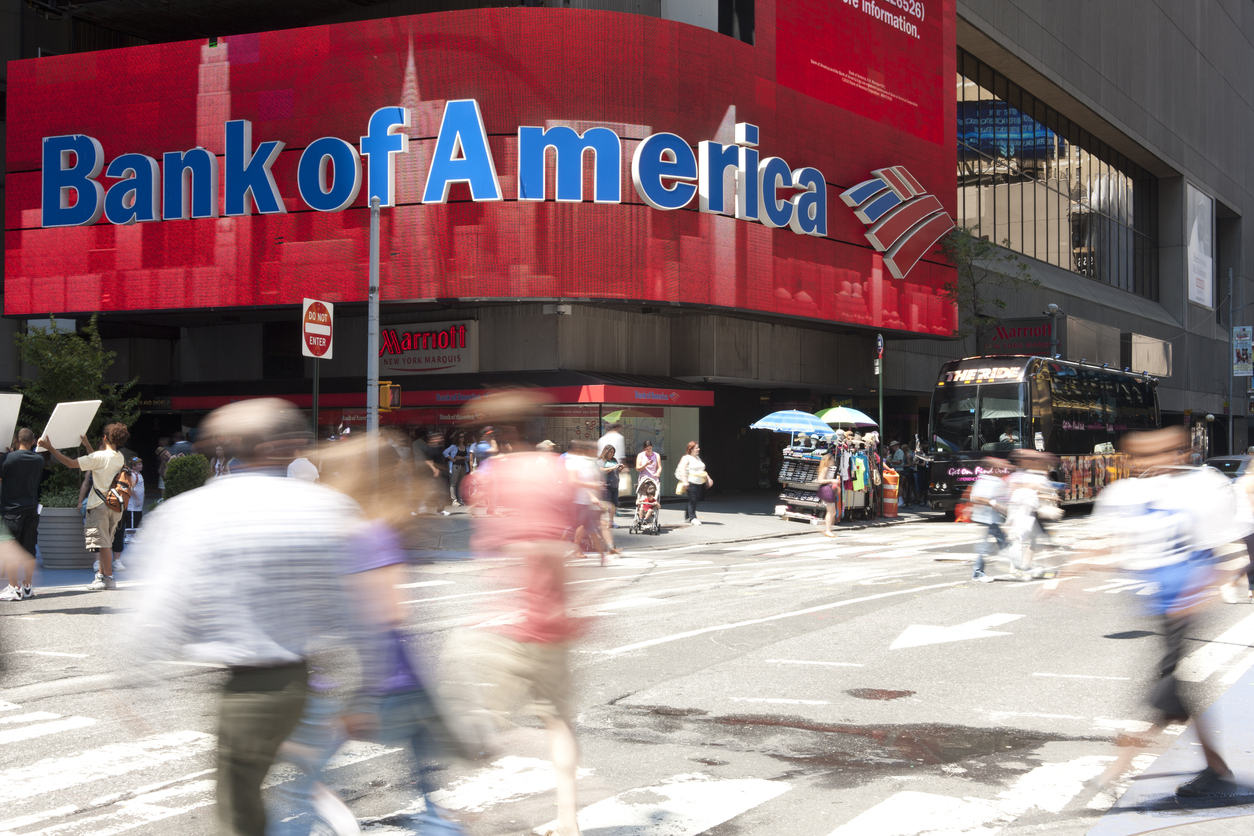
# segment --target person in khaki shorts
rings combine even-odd
[[[129,439],[129,430],[124,423],[111,423],[103,429],[102,449],[95,451],[85,435],[80,438],[88,454],[76,459],[66,456],[54,448],[46,436],[40,440],[39,446],[51,451],[53,457],[69,468],[92,473],[92,488],[87,497],[85,525],[85,542],[87,551],[99,554],[100,569],[88,588],[94,590],[114,589],[112,543],[115,532],[122,515],[121,510],[111,510],[103,500],[114,478],[124,465],[124,459],[119,450]]]

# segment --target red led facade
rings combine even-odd
[[[299,197],[294,173],[301,149],[320,136],[338,136],[356,145],[374,109],[392,104],[410,108],[409,151],[395,159],[397,207],[382,210],[381,284],[383,300],[560,298],[672,303],[730,308],[924,333],[949,334],[955,315],[938,291],[954,272],[931,252],[902,280],[893,279],[838,194],[886,165],[906,166],[951,215],[955,212],[954,109],[947,106],[955,72],[954,0],[926,0],[926,14],[909,35],[858,3],[758,0],[754,45],[688,25],[632,14],[520,8],[432,14],[225,38],[20,61],[8,65],[4,312],[11,315],[300,304],[304,296],[340,303],[365,301],[369,218],[364,189],[354,205],[340,212],[312,212]],[[254,143],[279,139],[287,144],[273,170],[287,214],[40,229],[41,138],[81,132],[100,140],[107,160],[131,151],[154,157],[200,145],[222,156],[225,120],[251,119]],[[828,236],[820,238],[697,211],[696,203],[669,213],[646,206],[631,186],[631,153],[642,138],[667,130],[693,144],[709,139],[731,144],[736,121],[760,126],[760,154],[819,169],[827,179]],[[555,203],[541,203],[516,201],[516,136],[519,125],[608,126],[623,139],[623,202],[592,204],[590,163],[585,170],[585,203]],[[475,97],[481,107],[505,200],[473,204],[465,187],[454,187],[446,204],[422,204],[421,193],[446,100]],[[877,5],[904,15],[892,0]]]

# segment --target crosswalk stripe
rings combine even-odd
[[[35,738],[94,725],[98,721],[90,718],[74,716],[64,719],[0,731],[0,746],[23,741]]]
[[[215,782],[211,779],[205,779],[164,789],[141,795],[109,807],[103,814],[59,823],[22,836],[111,836],[144,825],[185,814],[214,802],[213,791]],[[171,802],[189,796],[191,800],[180,804],[167,806]]]
[[[474,812],[481,812],[499,804],[515,801],[555,789],[556,779],[552,764],[547,760],[507,755],[468,777],[455,781],[446,789],[432,793],[432,799],[437,805],[452,810]],[[586,777],[592,774],[592,769],[579,769],[578,777]]]
[[[198,755],[212,749],[215,741],[211,735],[190,731],[181,731],[151,736],[133,743],[112,744],[68,757],[46,758],[31,764],[0,771],[0,805],[107,778],[115,778],[129,773]],[[7,822],[0,825],[0,830],[7,829]]]
[[[947,836],[963,834],[992,834],[1000,831],[1000,827],[987,827],[1006,824],[1034,808],[1057,814],[1084,789],[1084,782],[1100,774],[1115,756],[1085,756],[1070,761],[1044,764],[1022,775],[1011,788],[999,794],[995,799],[959,798],[912,791],[899,792],[834,830],[829,836],[920,836],[943,833]]]
[[[791,787],[785,782],[762,779],[739,779],[717,780],[698,773],[677,776],[654,786],[630,790],[588,806],[579,812],[578,823],[583,832],[612,833],[616,836],[696,836],[788,791]],[[558,823],[553,821],[533,829],[535,834],[543,834],[557,829]]]
[[[1223,664],[1254,645],[1254,614],[1247,617],[1184,659],[1177,668],[1176,677],[1184,681],[1200,682],[1208,678]]]

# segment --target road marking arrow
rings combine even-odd
[[[919,625],[910,625],[892,644],[889,649],[897,649],[986,637],[1008,635],[1004,632],[988,630],[987,628],[1002,625],[1025,616],[1010,614],[994,614],[962,624],[950,627]]]

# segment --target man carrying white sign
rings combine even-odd
[[[51,452],[52,456],[68,468],[83,470],[92,473],[92,489],[88,496],[84,535],[87,552],[99,553],[100,568],[89,588],[93,590],[110,590],[116,588],[113,573],[112,541],[122,515],[122,509],[111,509],[105,501],[106,494],[112,489],[114,477],[122,470],[125,462],[119,450],[129,439],[129,430],[125,424],[113,423],[104,428],[101,450],[95,451],[85,434],[80,441],[89,453],[76,459],[66,456],[54,447],[46,434],[38,444]]]

